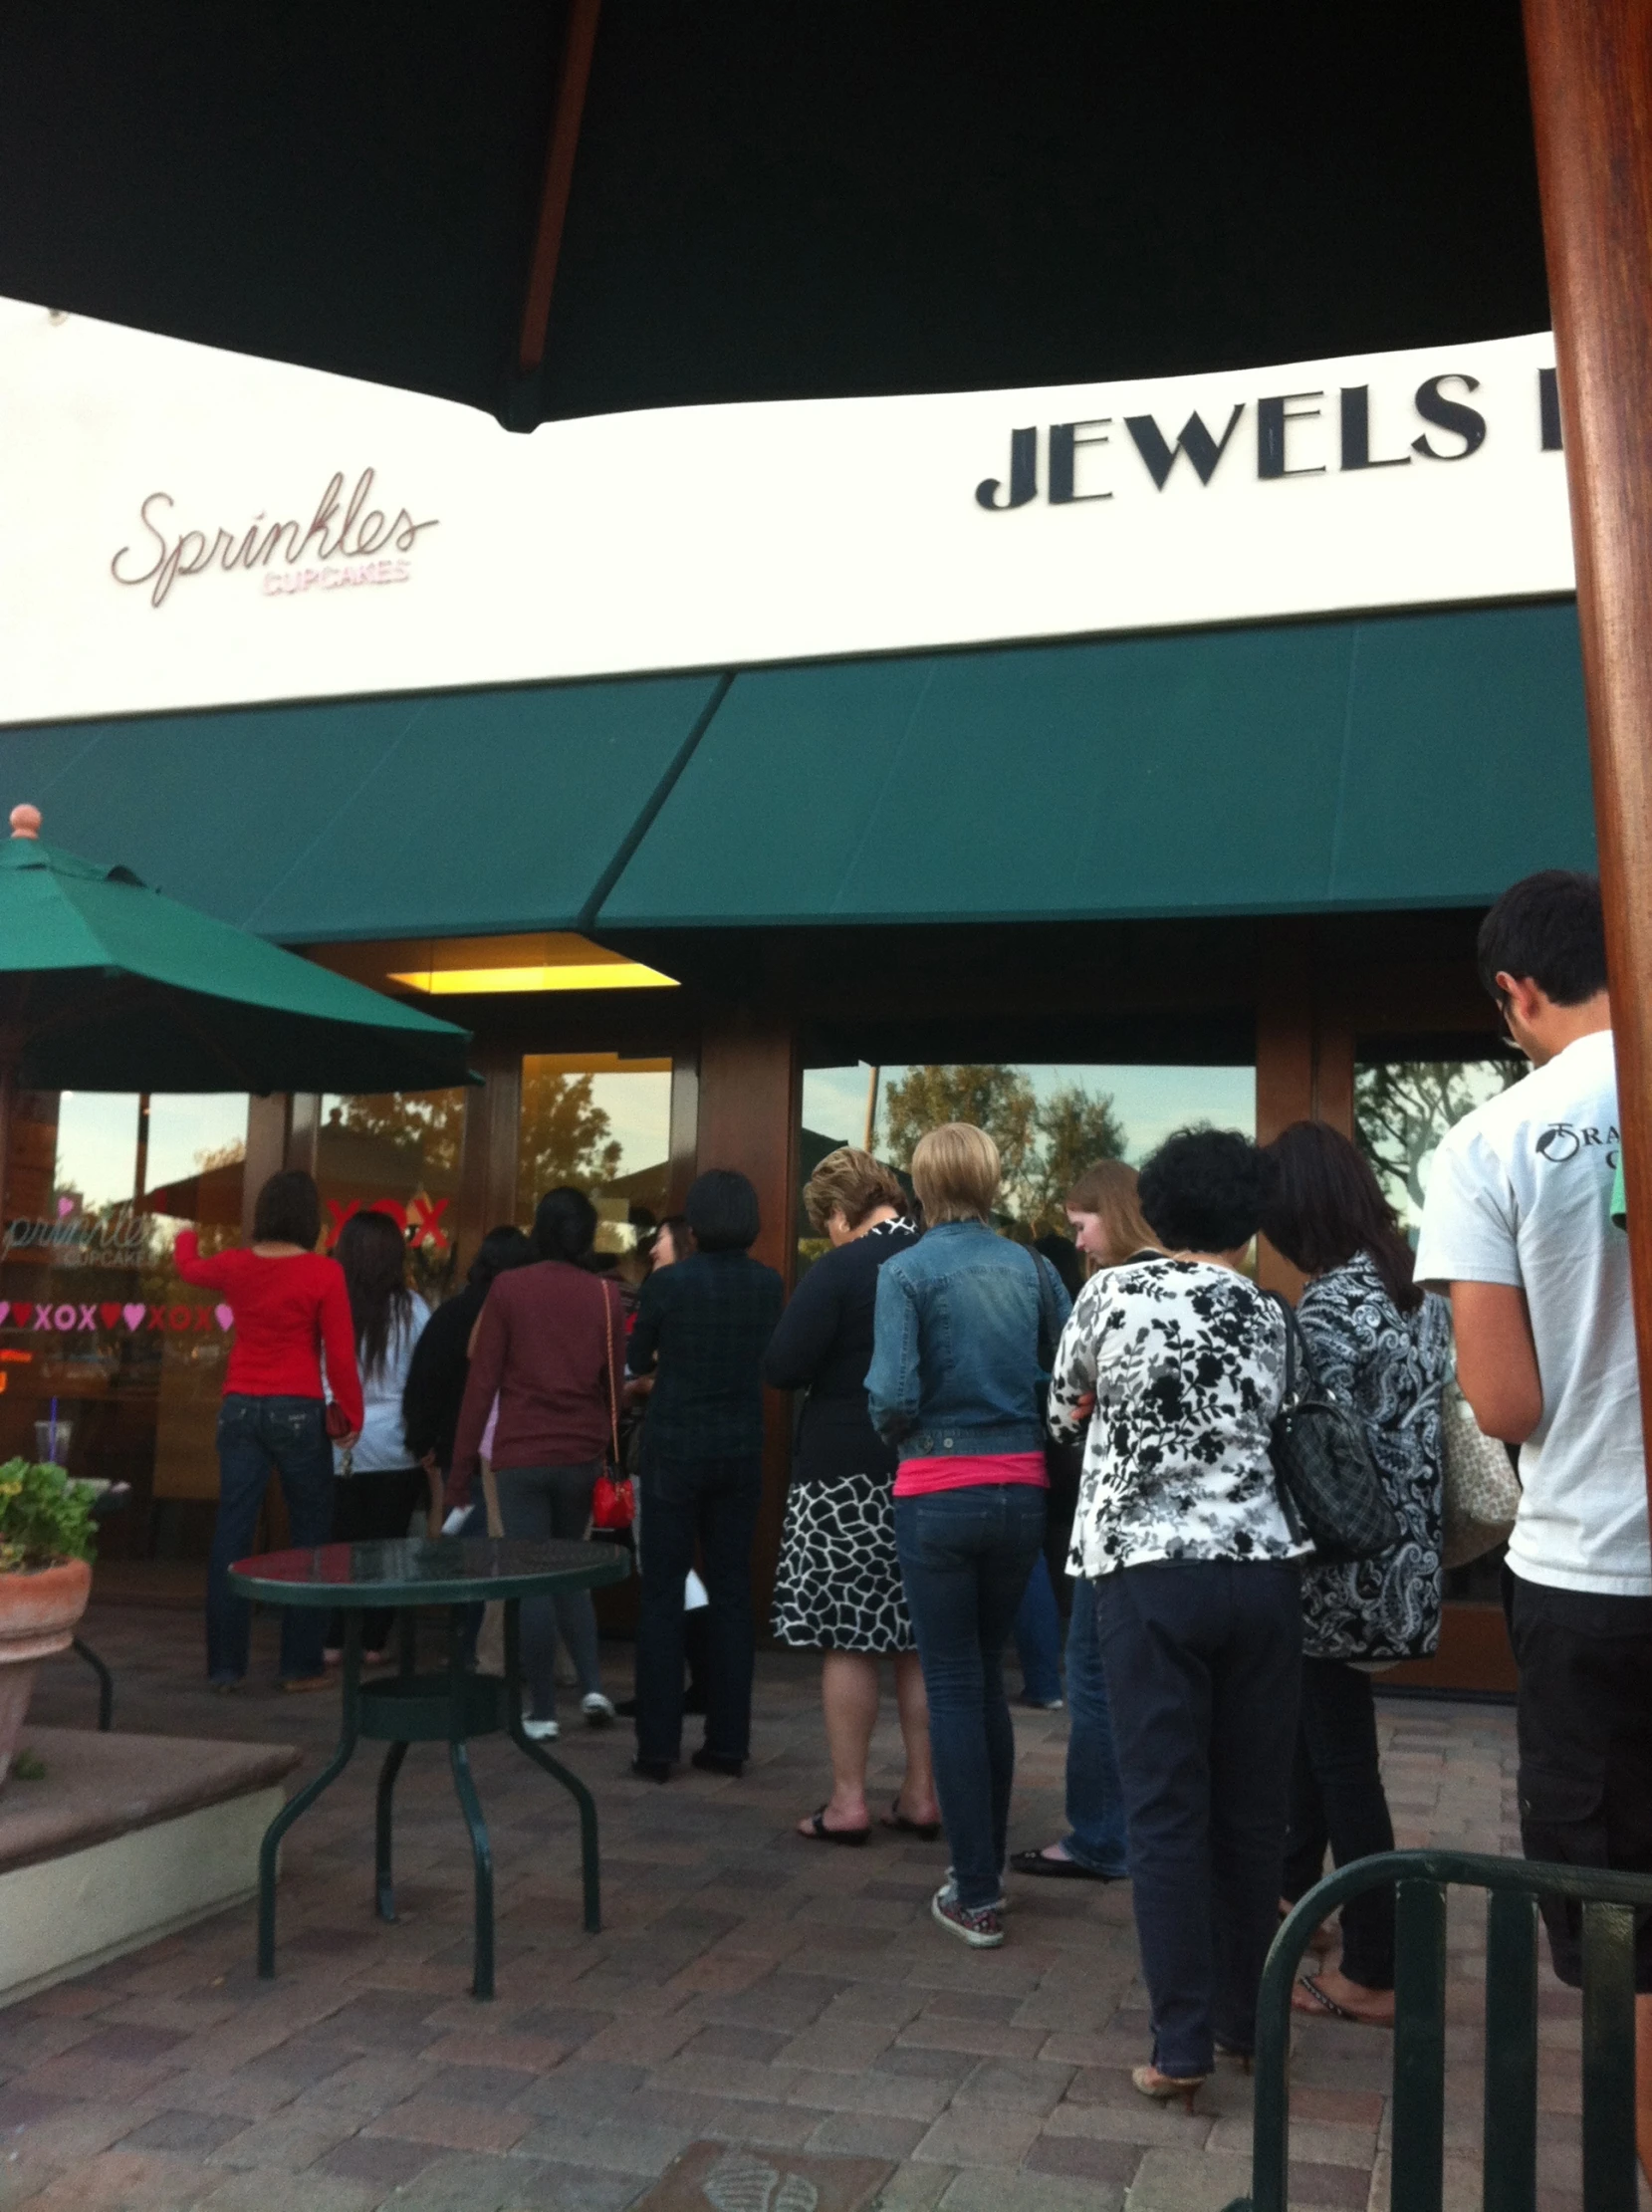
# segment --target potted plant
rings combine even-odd
[[[0,1466],[0,1784],[7,1775],[28,1707],[39,1661],[69,1647],[89,1598],[95,1542],[92,1514],[95,1486],[70,1480],[61,1467],[16,1458]]]

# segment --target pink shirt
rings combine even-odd
[[[895,1498],[920,1495],[963,1487],[1016,1484],[1049,1487],[1043,1450],[1009,1454],[963,1455],[908,1459],[901,1462],[893,1488]]]

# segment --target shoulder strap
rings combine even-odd
[[[610,1439],[614,1467],[620,1466],[613,1327],[614,1298],[609,1297],[609,1285],[599,1278],[594,1282],[602,1308],[605,1353],[605,1367],[610,1416]]]
[[[1285,1399],[1287,1403],[1294,1401],[1298,1392],[1297,1369],[1298,1347],[1300,1342],[1300,1324],[1291,1304],[1280,1292],[1266,1290],[1262,1296],[1281,1310],[1285,1324],[1285,1351],[1286,1354]],[[1306,1363],[1305,1346],[1302,1346],[1302,1359]]]

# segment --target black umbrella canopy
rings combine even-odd
[[[1152,8],[1133,0],[406,0],[393,11],[301,0],[279,9],[100,0],[12,0],[0,27],[0,294],[465,400],[513,422],[679,402],[1017,386],[1238,367],[1541,329],[1547,312],[1518,0],[1194,1]]]

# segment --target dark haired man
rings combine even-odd
[[[1522,1503],[1509,1550],[1508,1611],[1519,1674],[1520,1800],[1524,1848],[1534,1858],[1652,1872],[1652,1559],[1626,1241],[1609,1220],[1618,1157],[1617,1091],[1599,890],[1594,877],[1551,870],[1529,877],[1505,892],[1481,925],[1481,975],[1534,1072],[1458,1123],[1435,1154],[1417,1258],[1417,1278],[1451,1290],[1460,1383],[1484,1431],[1521,1448]],[[1638,2129],[1643,2165],[1652,2151],[1652,1928],[1642,1928],[1637,1961],[1639,2047]],[[1549,1899],[1544,1906],[1557,1975],[1574,1986],[1581,1981],[1577,1909]]]

